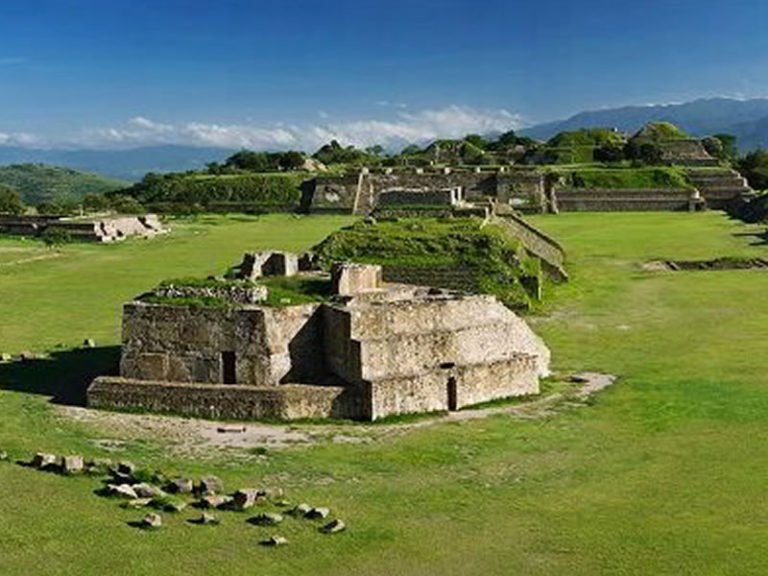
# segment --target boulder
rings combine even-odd
[[[202,513],[197,523],[204,525],[217,525],[221,522],[219,518],[209,513]]]
[[[95,340],[91,339],[92,338],[88,338],[83,341],[83,348],[95,348],[96,346]]]
[[[11,354],[7,353],[0,353],[0,362],[9,362],[13,359],[12,358]]]
[[[63,456],[61,468],[62,473],[66,475],[74,475],[83,473],[85,466],[83,457],[78,455]]]
[[[335,519],[321,528],[320,531],[326,534],[332,534],[340,532],[346,529],[345,523],[339,519]]]
[[[330,514],[330,510],[328,508],[320,507],[314,507],[307,511],[304,517],[308,519],[324,519]]]
[[[187,508],[187,503],[179,499],[165,496],[165,497],[154,498],[152,501],[152,506],[166,512],[175,513],[180,512]]]
[[[105,475],[109,473],[113,466],[113,462],[108,459],[94,459],[86,462],[85,470],[86,474],[96,476]]]
[[[178,478],[173,480],[168,484],[167,488],[168,492],[176,494],[191,494],[194,489],[194,484],[192,479],[186,478]]]
[[[0,450],[0,461],[7,461],[9,460],[9,456],[7,452],[2,450]]]
[[[204,496],[207,495],[222,494],[224,491],[224,485],[222,480],[218,476],[208,475],[210,476],[205,476],[200,479],[199,488],[200,494]]]
[[[57,463],[57,458],[55,455],[47,453],[36,453],[31,462],[31,466],[40,470],[48,470],[56,467]]]
[[[282,522],[284,518],[281,514],[275,513],[265,512],[267,513],[262,513],[249,519],[249,523],[262,526],[273,526],[278,524]]]
[[[135,500],[138,499],[138,496],[131,486],[132,485],[126,484],[109,484],[107,487],[107,493],[111,496],[113,496],[131,500]]]
[[[244,511],[254,506],[256,502],[265,498],[266,494],[262,491],[255,489],[248,488],[239,490],[233,495],[232,508],[239,511]]]
[[[203,496],[199,502],[199,507],[209,509],[224,508],[231,504],[234,498],[227,496],[213,494],[215,495],[211,495]]]
[[[152,502],[152,498],[139,498],[130,500],[120,505],[125,508],[135,509],[139,509],[148,507]]]
[[[269,538],[261,542],[261,545],[265,546],[272,547],[282,546],[288,544],[288,540],[284,537],[279,535],[274,535]]]
[[[294,507],[289,513],[291,515],[297,517],[305,517],[312,509],[312,507],[305,503],[301,503]]]
[[[151,484],[147,483],[141,483],[132,485],[132,487],[136,493],[140,498],[158,498],[166,496],[166,493],[161,489]]]
[[[162,525],[162,518],[159,514],[153,513],[145,515],[141,522],[141,527],[148,529],[159,529]]]

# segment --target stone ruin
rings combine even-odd
[[[38,237],[49,231],[62,232],[77,241],[110,242],[121,241],[131,236],[150,237],[168,232],[164,227],[157,216],[153,214],[146,214],[137,216],[109,216],[90,218],[37,215],[0,215],[0,233],[23,236]]]
[[[237,271],[241,278],[256,278],[277,272],[330,281],[332,296],[323,301],[275,307],[231,301],[225,306],[200,306],[138,300],[123,305],[123,342],[119,377],[97,377],[88,390],[88,405],[97,408],[138,409],[220,419],[290,419],[327,417],[372,420],[395,414],[454,410],[495,399],[539,393],[539,378],[549,374],[549,350],[528,325],[493,296],[462,293],[421,286],[382,283],[380,266],[344,263],[334,264],[331,279],[317,271],[299,271],[299,262],[311,262],[311,258],[275,252],[247,254]]]

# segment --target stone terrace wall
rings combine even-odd
[[[692,211],[698,209],[702,203],[693,199],[691,191],[678,189],[563,189],[555,191],[557,209],[562,212],[587,211],[607,212],[616,211]]]
[[[464,292],[476,292],[480,291],[477,271],[467,267],[453,266],[413,266],[383,265],[383,279],[387,282],[428,286]]]
[[[509,229],[513,236],[521,242],[528,253],[540,259],[547,274],[557,281],[565,281],[568,277],[565,267],[565,251],[557,241],[512,212],[503,212],[493,219],[493,222]]]
[[[127,410],[138,409],[170,414],[213,419],[244,420],[267,419],[336,418],[358,418],[367,411],[362,406],[361,396],[356,389],[347,387],[293,385],[282,385],[275,387],[263,387],[232,385],[228,386],[150,381],[111,377],[99,377],[88,390],[88,407]]]

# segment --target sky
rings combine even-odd
[[[713,96],[748,98],[768,96],[768,2],[761,0],[411,0],[0,0],[0,144],[38,147],[122,148],[152,144],[181,144],[260,149],[315,148],[332,138],[354,145],[390,144],[513,129],[566,117],[586,109],[684,101]]]

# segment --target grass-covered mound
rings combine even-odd
[[[690,189],[692,186],[681,169],[673,167],[646,167],[642,168],[629,168],[601,169],[593,168],[573,170],[562,174],[565,178],[566,185],[578,188],[601,189]]]
[[[35,205],[42,203],[79,202],[84,196],[91,194],[101,194],[123,188],[127,183],[95,174],[82,172],[62,167],[51,166],[40,164],[16,164],[0,167],[0,184],[8,186],[19,193],[24,203]]]
[[[497,296],[507,305],[514,308],[529,308],[537,298],[541,275],[540,262],[528,256],[520,243],[505,230],[494,225],[483,225],[481,219],[403,219],[373,223],[361,222],[334,233],[316,247],[315,251],[324,263],[342,260],[383,265],[385,278],[428,278],[430,268],[435,272],[431,279],[437,287],[456,288],[456,280],[466,280],[468,286]]]

